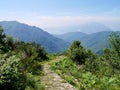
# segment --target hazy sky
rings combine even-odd
[[[6,20],[8,21],[12,20],[12,21],[14,20],[33,25],[40,27],[48,31],[49,32],[54,33],[54,31],[52,31],[52,28],[56,29],[60,27],[65,27],[73,25],[78,25],[82,23],[91,22],[99,22],[109,26],[112,28],[119,28],[120,24],[120,0],[1,0],[0,5],[0,19],[1,21]]]

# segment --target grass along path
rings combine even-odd
[[[52,64],[56,62],[60,62],[59,61],[64,59],[66,57],[62,56],[59,56],[57,57],[53,60],[50,61],[43,64],[43,72],[44,74],[41,78],[42,84],[45,85],[45,90],[76,90],[74,87],[63,79],[56,73],[52,70],[50,68],[50,64]]]

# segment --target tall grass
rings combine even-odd
[[[84,65],[81,65],[81,66],[76,63],[72,61],[67,58],[59,62],[54,64],[51,68],[61,76],[61,77],[74,86],[79,90],[120,90],[120,78],[116,77],[118,76],[108,77],[105,76],[97,77],[97,75],[88,71],[85,71],[84,69]]]

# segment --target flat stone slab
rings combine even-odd
[[[53,60],[50,62],[46,62],[48,63],[43,64],[43,70],[44,74],[41,78],[42,83],[45,85],[45,90],[76,90],[75,87],[74,87],[63,79],[56,73],[52,70],[50,69],[50,65],[48,64],[53,63],[60,61],[61,60]],[[61,57],[57,58],[60,59],[64,59]]]

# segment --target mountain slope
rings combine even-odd
[[[90,49],[97,53],[101,51],[105,48],[110,48],[111,46],[109,40],[110,36],[112,33],[112,31],[101,31],[103,32],[92,33],[94,34],[89,34],[86,36],[81,38],[81,41],[82,43],[85,47]]]
[[[8,35],[12,36],[18,40],[28,42],[35,42],[42,45],[46,50],[46,51],[50,53],[61,52],[65,50],[68,46],[68,45],[69,44],[64,41],[58,38],[57,38],[50,34],[37,27],[33,26],[25,25],[27,24],[20,23],[16,21],[2,21],[1,23],[0,21],[0,25],[5,29],[5,33]]]
[[[62,39],[66,41],[71,43],[76,40],[78,40],[83,37],[87,35],[87,34],[80,32],[69,32],[67,33],[59,35],[56,35],[57,37]]]
[[[93,51],[97,53],[101,53],[104,48],[110,48],[111,46],[109,40],[110,36],[112,33],[112,31],[100,31],[102,32],[98,32],[90,34],[84,34],[83,32],[83,35],[78,36],[77,32],[78,33],[77,31],[75,35],[75,31],[72,35],[72,33],[67,33],[68,37],[69,36],[71,37],[67,38],[63,35],[67,35],[66,34],[60,35],[63,37],[61,37],[57,36],[60,38],[66,41],[70,41],[71,40],[72,42],[73,39],[76,40],[80,40],[83,46],[87,48],[92,50]],[[119,33],[120,33],[120,32],[116,32]],[[76,39],[74,39],[75,37]],[[71,35],[68,35],[69,34]]]

